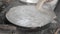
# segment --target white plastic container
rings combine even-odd
[[[40,0],[21,0],[19,1],[30,3],[36,3]]]
[[[54,0],[51,2],[46,2],[46,3],[42,5],[42,9],[38,10],[36,9],[36,5],[21,5],[14,7],[12,7],[9,11],[8,13],[7,11],[6,17],[10,22],[16,25],[26,27],[30,27],[34,28],[37,27],[41,27],[53,21],[56,16],[54,12],[54,9],[56,4],[58,0]]]

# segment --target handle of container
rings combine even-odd
[[[39,0],[36,6],[37,11],[38,10],[42,9],[43,4],[48,0]]]

